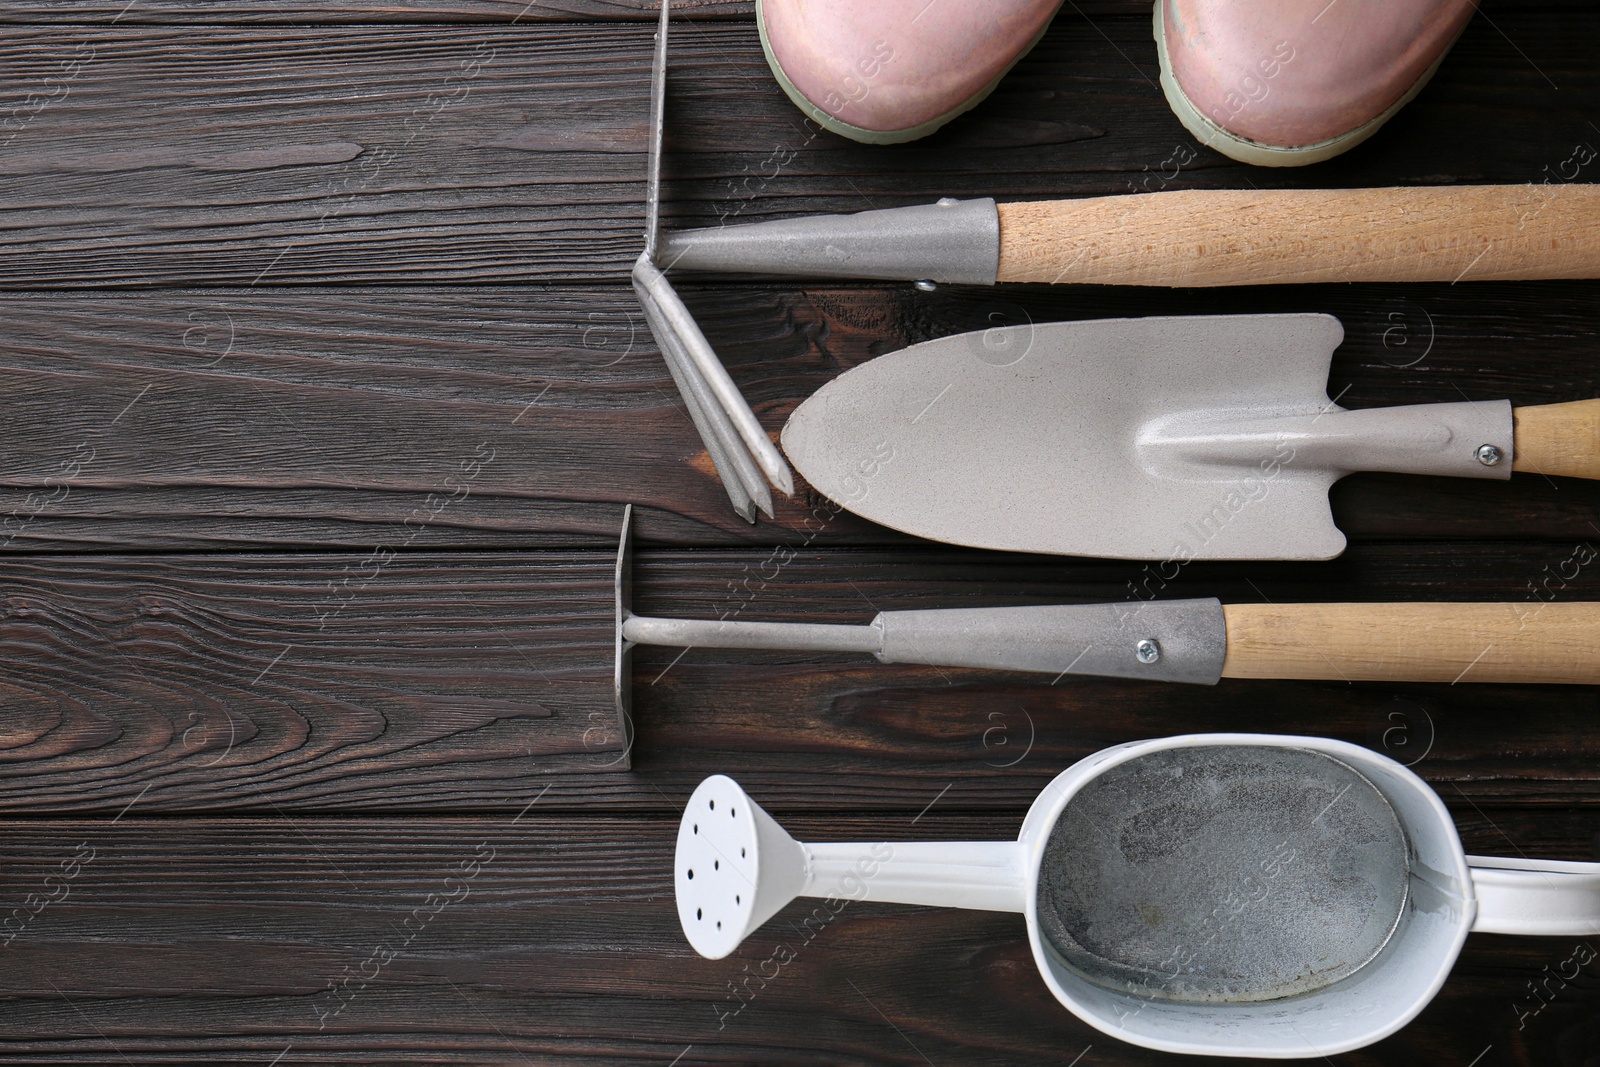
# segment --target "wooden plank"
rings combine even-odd
[[[810,908],[793,904],[725,961],[700,960],[682,939],[672,901],[670,863],[677,818],[548,817],[537,804],[523,815],[483,819],[146,819],[135,809],[120,821],[11,820],[3,825],[8,861],[0,870],[0,903],[30,915],[13,919],[0,980],[0,1041],[12,1062],[163,1061],[490,1063],[647,1063],[809,1062],[1061,1064],[1091,1047],[1095,1063],[1143,1065],[1172,1061],[1097,1034],[1056,1004],[1036,974],[1019,916],[851,903],[824,925],[803,925]],[[1363,1064],[1466,1063],[1492,1044],[1512,1062],[1562,1062],[1561,1049],[1588,1048],[1600,1010],[1600,963],[1587,966],[1536,1011],[1526,984],[1562,967],[1578,939],[1492,937],[1474,936],[1439,996],[1416,1023],[1359,1056]],[[1512,807],[1463,815],[1464,844],[1479,852],[1508,853],[1506,835],[1527,855],[1593,859],[1597,813]],[[1001,817],[782,818],[802,840],[986,839],[1016,831],[1020,810]],[[762,971],[783,945],[795,958]]]
[[[614,543],[624,501],[635,500],[693,519],[664,522],[664,532],[728,538],[743,523],[722,501],[696,438],[630,295],[608,290],[479,290],[469,296],[435,288],[424,292],[161,293],[9,302],[19,313],[5,345],[14,448],[6,458],[9,549],[67,544],[205,547],[326,543],[369,546],[400,541],[411,547]]]
[[[0,651],[9,666],[0,703],[7,774],[0,778],[0,808],[10,812],[117,811],[137,798],[144,811],[514,810],[548,785],[547,807],[659,813],[668,793],[687,794],[706,774],[737,771],[777,807],[896,811],[1009,809],[1025,805],[1059,769],[1122,740],[1207,729],[1331,735],[1390,752],[1460,799],[1600,806],[1600,740],[1591,728],[1600,703],[1595,687],[1312,683],[1229,681],[1212,688],[881,664],[865,656],[639,647],[634,664],[635,773],[618,773],[620,737],[611,703],[611,554],[554,552],[399,553],[390,562],[353,555],[14,557],[0,566]],[[1543,601],[1600,600],[1595,546],[1500,543],[1367,546],[1326,567],[1195,564],[1166,579],[1137,565],[937,550],[643,552],[635,569],[635,610],[665,616],[865,623],[879,610],[1214,595],[1230,601],[1509,599],[1536,612]],[[1507,759],[1506,708],[1521,707],[1513,760]]]
[[[657,0],[392,0],[382,3],[339,0],[136,0],[131,5],[125,0],[19,0],[0,12],[0,23],[115,23],[125,25],[201,22],[222,24],[290,22],[303,24],[473,22],[521,24],[552,21],[649,20],[658,14]],[[754,19],[754,0],[677,0],[672,6],[674,20]],[[1072,4],[1059,18],[1114,16],[1149,16],[1150,0],[1087,0]]]
[[[1133,738],[1216,730],[1337,736],[1387,752],[1454,795],[1562,804],[1600,799],[1599,752],[1588,751],[1589,722],[1600,706],[1594,687],[1499,687],[1225,681],[1215,687],[1170,686],[859,663],[848,658],[693,650],[680,658],[674,650],[640,648],[635,653],[637,769],[686,789],[706,773],[738,768],[779,804],[801,804],[821,782],[840,803],[917,812],[930,802],[962,808],[1026,802],[1061,768],[1103,747]],[[1294,602],[1434,599],[1538,602],[1600,599],[1591,545],[1521,550],[1502,542],[1482,545],[1365,546],[1328,565],[1192,564],[1167,582],[1158,568],[977,553],[841,553],[722,563],[720,571],[661,569],[660,556],[647,556],[636,580],[636,611],[670,616],[863,622],[880,610],[1213,595],[1227,602]],[[1507,707],[1525,707],[1509,751],[1504,714]],[[798,758],[818,783],[791,773]]]
[[[621,279],[639,246],[651,28],[643,22],[538,27],[18,27],[0,42],[0,62],[16,81],[18,108],[0,164],[9,191],[0,220],[0,287],[486,282]],[[1193,145],[1158,91],[1148,20],[1141,16],[1059,21],[988,102],[935,138],[890,148],[855,144],[809,127],[772,80],[751,26],[707,23],[681,35],[673,59],[666,216],[676,225],[812,211],[845,211],[953,196],[1056,197],[1168,188],[1564,180],[1574,144],[1596,136],[1584,118],[1600,107],[1600,75],[1591,62],[1600,14],[1527,5],[1472,24],[1429,89],[1363,151],[1317,168],[1253,171]]]
[[[0,422],[0,552],[334,546],[364,550],[399,537],[413,548],[518,548],[613,544],[623,503],[639,505],[641,537],[684,545],[918,543],[841,513],[810,494],[781,504],[776,521],[752,527],[733,515],[628,289],[579,287],[154,291],[134,293],[0,293],[0,380],[9,418]],[[890,349],[968,330],[1079,318],[1228,311],[1321,311],[1338,315],[1348,332],[1328,387],[1348,407],[1508,398],[1521,405],[1583,399],[1600,392],[1600,283],[1413,287],[1327,286],[1211,294],[1032,286],[1001,290],[766,286],[684,287],[687,301],[770,429],[832,376]],[[1541,539],[1564,542],[1599,536],[1600,484],[1522,474],[1508,483],[1359,475],[1334,490],[1335,516],[1352,540]],[[419,523],[442,492],[452,503]],[[459,467],[483,459],[468,482]]]
[[[211,807],[272,806],[292,796],[405,800],[414,807],[475,781],[503,796],[527,792],[543,773],[612,770],[627,763],[624,730],[611,703],[610,580],[593,567],[573,569],[559,556],[541,561],[534,588],[517,580],[530,563],[504,559],[486,573],[470,559],[419,559],[383,549],[364,557],[119,558],[46,562],[13,559],[4,569],[0,647],[8,668],[3,682],[5,793],[14,809],[129,803],[138,796],[161,805],[182,797]],[[536,663],[522,649],[540,646]]]
[[[317,25],[349,23],[369,24],[480,23],[525,25],[559,21],[644,21],[654,18],[659,10],[656,0],[390,0],[380,3],[351,0],[248,0],[239,4],[210,0],[88,0],[27,0],[7,5],[0,22],[141,25],[204,23],[291,23]],[[681,0],[673,5],[674,20],[754,19],[754,0]],[[1137,6],[1132,0],[1101,0],[1099,7],[1124,13]]]
[[[694,957],[672,915],[669,860],[678,807],[706,773],[731,772],[803,840],[1009,836],[1038,789],[1074,759],[1126,739],[1207,729],[1313,733],[1349,739],[1413,764],[1453,809],[1471,852],[1600,859],[1600,779],[1593,688],[1238,683],[1192,688],[884,666],[856,657],[639,649],[636,765],[621,772],[609,705],[610,551],[621,503],[641,503],[637,607],[664,614],[861,622],[878,609],[1189,595],[1241,600],[1599,599],[1595,485],[1524,477],[1509,485],[1358,476],[1335,490],[1335,511],[1356,546],[1335,564],[1161,567],[947,551],[797,503],[755,529],[729,515],[622,281],[639,242],[650,5],[646,0],[243,0],[21,0],[2,11],[0,114],[25,119],[1,150],[0,329],[0,544],[2,916],[68,885],[0,954],[0,1048],[9,1062],[900,1063],[1168,1063],[1091,1031],[1055,1005],[1036,976],[1016,917],[854,904],[812,941],[793,908],[729,961]],[[1174,188],[1564,180],[1600,101],[1592,4],[1518,5],[1476,20],[1426,93],[1368,146],[1316,169],[1253,171],[1192,147],[1156,89],[1147,5],[1111,0],[1069,8],[991,102],[932,141],[887,149],[853,145],[808,127],[771,81],[742,1],[694,0],[674,46],[667,218],[674,227],[988,194],[1014,199]],[[685,294],[769,427],[833,374],[904,343],[995,325],[1110,315],[1265,310],[1329,310],[1349,331],[1329,388],[1349,406],[1502,397],[1531,404],[1595,396],[1598,285],[1327,287],[1214,293],[882,287],[700,279]],[[1475,937],[1434,1005],[1402,1033],[1353,1057],[1362,1064],[1572,1063],[1600,1043],[1600,973],[1592,966],[1541,1003],[1531,988],[1571,959],[1575,940]],[[801,953],[741,1011],[729,990],[795,937]]]

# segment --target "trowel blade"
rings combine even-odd
[[[1325,390],[1332,354],[1344,335],[1338,320],[1320,313],[1162,317],[1027,325],[977,332],[921,343],[858,366],[826,385],[794,411],[781,437],[788,456],[814,489],[871,521],[931,540],[991,549],[1184,563],[1192,559],[1327,559],[1342,552],[1346,540],[1334,524],[1326,492],[1343,471],[1296,468],[1292,442],[1272,446],[1250,467],[1162,464],[1149,443],[1171,421],[1197,413],[1233,417],[1303,416],[1338,410]]]

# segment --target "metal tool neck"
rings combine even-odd
[[[1192,476],[1194,466],[1221,466],[1256,471],[1281,466],[1292,471],[1325,471],[1337,474],[1368,471],[1496,479],[1510,478],[1514,445],[1511,405],[1505,400],[1488,402],[1442,403],[1358,410],[1330,407],[1319,414],[1257,417],[1208,413],[1184,413],[1151,423],[1140,435],[1140,453],[1172,477]],[[1485,463],[1479,454],[1485,445],[1493,447],[1494,462]]]
[[[935,204],[871,210],[847,215],[827,215],[662,233],[656,261],[665,269],[879,279],[993,285],[997,277],[1000,245],[998,209],[991,198],[960,201],[945,199]]]
[[[883,662],[1132,678],[1144,680],[1215,684],[1220,678],[1226,650],[1226,623],[1220,603],[1213,599],[892,611],[878,614],[870,624],[854,625],[670,619],[627,616],[621,634],[628,644],[870,653]]]
[[[624,620],[622,634],[627,641],[639,644],[675,647],[707,647],[814,651],[880,653],[883,641],[882,628],[875,623],[861,625],[755,622],[751,621],[666,619],[633,615]]]

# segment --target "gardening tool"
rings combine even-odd
[[[652,333],[685,402],[687,412],[702,439],[737,513],[752,523],[757,510],[772,516],[772,500],[767,481],[787,495],[793,494],[792,473],[701,332],[668,279],[657,269],[660,176],[670,0],[662,0],[652,72],[652,114],[648,161],[645,247],[632,270],[632,283]]]
[[[1400,1029],[1427,1005],[1447,977],[1470,931],[1579,937],[1600,933],[1600,864],[1467,856],[1439,795],[1406,766],[1358,746],[1322,738],[1245,734],[1202,734],[1128,743],[1092,754],[1058,775],[1032,804],[1016,841],[803,844],[794,840],[727,776],[708,777],[691,796],[680,824],[674,864],[677,911],[687,940],[704,958],[723,959],[797,896],[822,899],[802,925],[808,941],[852,900],[1022,913],[1035,962],[1054,996],[1083,1021],[1123,1041],[1168,1052],[1270,1058],[1329,1056],[1364,1046]]]
[[[628,580],[631,567],[631,505],[625,511],[616,569],[616,698],[624,722],[629,722],[630,651],[636,645],[762,649],[873,654],[881,662],[995,669],[1210,684],[1225,678],[1600,684],[1600,603],[1222,604],[1215,599],[1145,600],[1083,604],[886,611],[862,625],[656,618],[632,614]]]
[[[664,233],[661,259],[670,269],[993,285],[998,282],[1074,283],[1190,287],[1323,282],[1409,282],[1600,277],[1600,186],[1588,184],[1533,184],[1324,190],[1178,190],[1054,201],[998,204],[992,199],[940,199],[937,203]]]
[[[1328,559],[1346,547],[1327,501],[1331,484],[1351,471],[1367,470],[1505,480],[1514,470],[1600,479],[1600,399],[1514,410],[1508,401],[1474,401],[1346,411],[1328,398],[1326,386],[1332,354],[1344,335],[1338,320],[1320,313],[1115,319],[1010,327],[924,342],[861,364],[826,385],[794,411],[781,437],[788,456],[817,490],[865,518],[924,538],[984,548],[1184,563],[1194,559]]]
[[[646,247],[633,272],[648,321],[737,512],[753,522],[756,508],[772,514],[762,478],[792,496],[792,476],[748,405],[661,269],[982,284],[1029,282],[1205,286],[1327,281],[1444,281],[1600,277],[1600,187],[1576,184],[1327,190],[1179,190],[1133,195],[999,205],[987,198],[736,225],[657,234],[669,0],[662,0],[652,83]]]

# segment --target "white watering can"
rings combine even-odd
[[[688,940],[703,957],[722,959],[796,896],[879,901],[1022,913],[1038,969],[1054,995],[1079,1018],[1119,1040],[1167,1052],[1270,1058],[1328,1056],[1372,1043],[1407,1025],[1440,989],[1470,931],[1569,936],[1600,934],[1600,864],[1465,856],[1451,817],[1432,787],[1403,765],[1356,745],[1320,738],[1247,734],[1198,734],[1124,744],[1085,758],[1057,776],[1032,805],[1015,842],[798,843],[724,775],[705,779],[688,802],[676,845],[675,878],[678,913]]]

